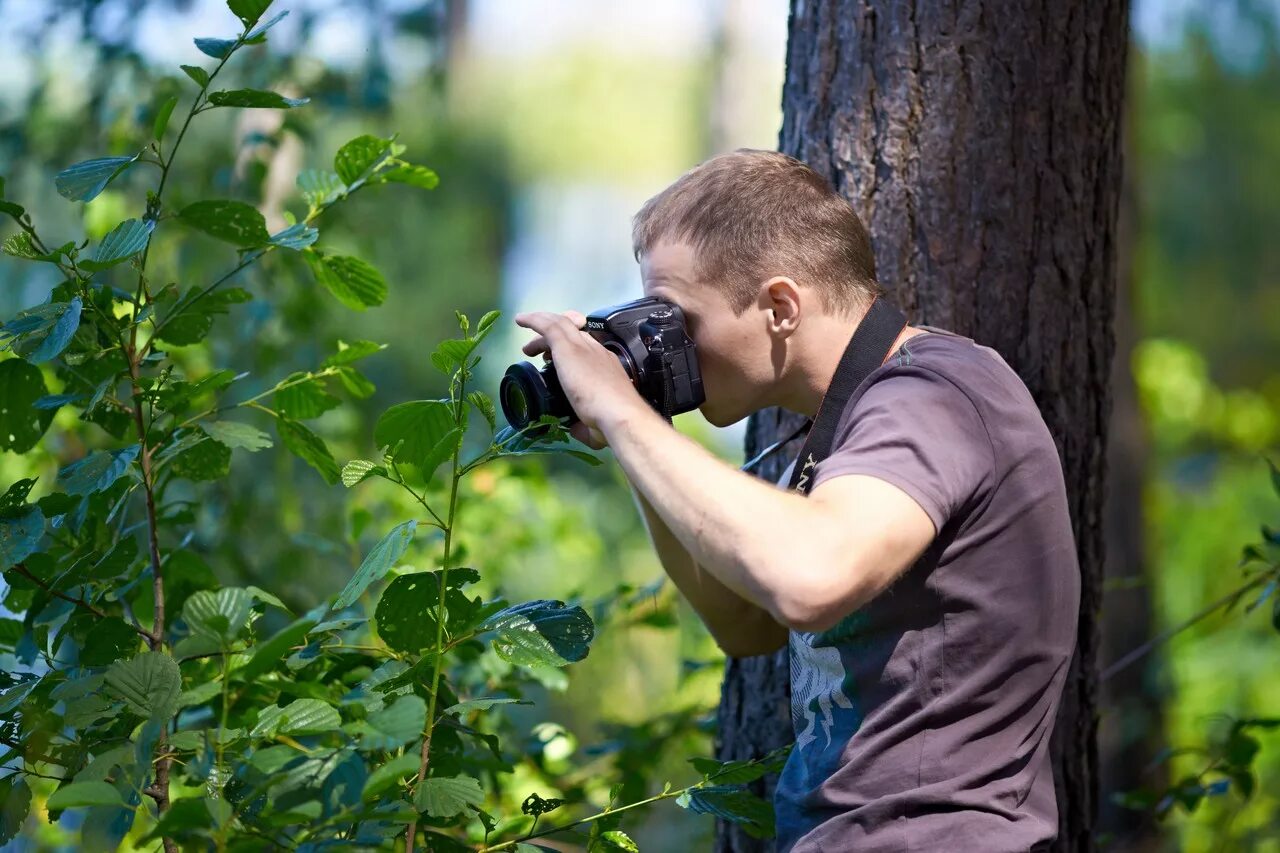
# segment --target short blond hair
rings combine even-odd
[[[850,317],[883,292],[876,280],[873,251],[867,231],[849,202],[834,189],[829,182],[800,160],[778,152],[743,148],[711,158],[693,168],[643,205],[633,219],[633,250],[637,261],[658,242],[669,240],[689,243],[695,251],[698,279],[721,288],[738,317],[755,302],[762,282],[775,275],[784,275],[816,290],[825,313]]]

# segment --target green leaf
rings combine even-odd
[[[0,516],[0,569],[5,569],[23,560],[37,550],[45,529],[45,518],[39,506],[32,505],[16,514]]]
[[[235,200],[212,199],[195,202],[182,209],[178,215],[181,221],[214,237],[244,248],[252,248],[267,244],[270,239],[263,216],[254,206]]]
[[[332,486],[340,481],[340,471],[336,461],[322,439],[301,423],[280,416],[276,421],[277,432],[286,448],[313,468]]]
[[[46,303],[24,312],[3,327],[3,333],[15,336],[9,346],[29,363],[36,364],[46,362],[60,355],[70,342],[79,326],[82,305],[80,296],[76,296],[69,302]]]
[[[501,610],[483,622],[478,628],[479,632],[494,632],[493,646],[496,653],[505,660],[519,666],[560,666],[586,658],[594,633],[594,626],[590,617],[580,606],[566,607],[562,601],[535,600]]]
[[[298,251],[314,244],[320,235],[317,229],[302,223],[296,223],[270,236],[270,242],[274,245]]]
[[[184,64],[180,66],[184,73],[202,88],[208,85],[209,79],[208,73],[201,67]]]
[[[357,459],[349,461],[342,469],[341,478],[344,485],[349,488],[372,476],[388,476],[385,468],[370,461]]]
[[[253,683],[259,676],[275,667],[284,659],[291,648],[299,644],[316,624],[314,619],[303,617],[290,624],[266,641],[250,650],[252,654],[249,661],[234,674],[248,683]]]
[[[271,4],[272,0],[228,0],[227,4],[229,8],[244,24],[247,29],[253,27]]]
[[[720,784],[745,784],[782,769],[790,750],[789,746],[772,751],[758,760],[742,760],[726,762],[703,758],[691,758],[690,761],[706,780]]]
[[[204,54],[213,58],[222,59],[226,57],[236,45],[236,40],[207,37],[194,38],[195,46]]]
[[[398,651],[415,654],[422,650],[435,647],[437,632],[437,613],[440,600],[439,577],[430,571],[399,576],[394,579],[383,593],[376,608],[375,617],[379,635],[388,646]]]
[[[399,404],[387,409],[376,421],[373,437],[377,446],[388,446],[395,450],[395,461],[412,464],[420,468],[424,476],[429,476],[445,457],[451,454],[461,436],[457,436],[451,403],[440,400],[419,400]]]
[[[388,286],[380,271],[359,258],[344,256],[327,256],[315,250],[304,255],[318,282],[329,290],[341,303],[354,310],[362,311],[369,307],[381,305],[388,292]]]
[[[89,495],[103,490],[109,487],[124,474],[138,454],[140,447],[137,443],[115,451],[98,451],[60,470],[56,480],[69,495]]]
[[[365,558],[359,568],[338,596],[333,606],[335,610],[346,607],[353,603],[371,583],[385,576],[405,552],[412,541],[417,523],[416,519],[411,519],[396,526],[378,542]]]
[[[6,238],[0,248],[4,253],[13,257],[31,260],[36,260],[40,258],[40,254],[35,245],[30,235],[24,231]]]
[[[1280,496],[1280,468],[1269,457],[1267,460],[1270,468],[1271,482],[1274,490],[1277,496]]]
[[[307,169],[300,172],[296,180],[296,184],[302,192],[309,205],[319,208],[335,200],[346,192],[346,187],[337,174],[324,170]]]
[[[87,666],[105,666],[138,651],[140,635],[128,624],[118,617],[111,617],[99,621],[88,632],[83,649],[80,655],[80,664]]]
[[[385,790],[394,785],[403,777],[418,773],[420,757],[414,752],[408,752],[392,759],[388,762],[378,767],[369,775],[362,792],[362,798],[367,801],[380,797]]]
[[[422,734],[427,714],[426,703],[417,695],[407,695],[399,698],[392,704],[370,715],[360,728],[359,748],[363,750],[393,750],[416,739]]]
[[[341,180],[349,186],[389,154],[393,140],[380,138],[370,135],[362,135],[351,140],[342,146],[335,155],[334,166],[335,171]]]
[[[377,175],[381,182],[397,182],[429,190],[436,188],[439,183],[439,176],[432,170],[424,166],[411,164],[404,164],[387,170]]]
[[[31,800],[31,790],[25,781],[15,773],[0,780],[0,844],[6,844],[18,835],[29,813]]]
[[[116,695],[123,699],[132,712],[147,719],[166,720],[176,711],[177,699],[181,689],[181,676],[176,661],[163,652],[146,652],[129,660],[115,663],[105,673],[105,685]]]
[[[457,703],[446,708],[442,713],[455,715],[460,718],[471,711],[486,711],[497,705],[515,704],[532,705],[532,701],[509,698],[476,698]]]
[[[448,374],[465,364],[467,358],[474,349],[477,343],[475,339],[448,339],[439,343],[432,357],[432,361],[438,368],[440,363],[448,365],[448,369],[441,371]]]
[[[177,103],[178,99],[177,95],[172,95],[163,102],[157,113],[153,126],[153,138],[157,141],[162,140],[173,110]]]
[[[633,840],[621,830],[611,830],[603,832],[598,838],[605,851],[622,851],[622,853],[639,853],[639,848]]]
[[[341,720],[336,709],[321,700],[309,698],[295,700],[286,707],[268,706],[259,713],[258,721],[250,733],[250,737],[259,738],[271,738],[279,734],[290,734],[325,733],[340,728]]]
[[[282,414],[293,420],[303,420],[317,417],[327,411],[340,405],[341,401],[323,388],[323,379],[317,378],[308,380],[308,374],[297,371],[286,378],[285,383],[292,382],[297,383],[276,392],[274,396],[275,408]]]
[[[35,409],[35,401],[48,394],[43,376],[38,368],[21,359],[8,359],[0,362],[0,451],[12,451],[18,454],[25,453],[35,446],[49,426],[55,414],[53,409]]]
[[[97,247],[92,261],[84,261],[80,263],[81,267],[91,272],[103,270],[126,260],[144,249],[155,226],[155,221],[150,219],[130,219],[121,223],[108,233]]]
[[[748,834],[756,838],[768,838],[774,834],[774,812],[771,804],[739,786],[721,785],[696,788],[677,797],[677,804],[696,813],[708,814],[741,825]]]
[[[487,394],[482,391],[473,391],[468,393],[467,400],[480,411],[488,424],[491,431],[496,430],[496,411],[494,402]]]
[[[240,448],[253,452],[272,447],[273,443],[269,435],[253,426],[243,423],[231,421],[216,421],[202,424],[200,428],[215,441],[229,448]]]
[[[186,601],[182,611],[184,619],[193,633],[202,634],[226,643],[236,638],[247,625],[252,614],[253,599],[248,590],[243,588],[223,588],[216,591],[202,590],[193,593]]]
[[[485,794],[478,780],[468,776],[432,777],[420,782],[414,797],[414,802],[419,811],[433,817],[447,818],[458,814],[466,810],[468,806],[478,807],[484,803]]]
[[[245,43],[258,43],[263,40],[262,37],[268,30],[289,14],[287,10],[279,13],[266,22],[259,25],[248,33],[245,37]]]
[[[139,158],[140,154],[132,157],[113,157],[97,158],[77,163],[58,173],[55,177],[55,185],[58,193],[71,201],[89,201],[96,197],[112,180],[124,171]]]
[[[200,289],[192,286],[174,307],[163,323],[158,335],[163,340],[174,345],[190,345],[198,342],[206,336],[211,328],[214,315],[227,314],[230,306],[253,300],[251,294],[241,288],[228,288],[212,291],[197,300]]]
[[[325,359],[321,366],[326,367],[348,365],[388,348],[386,344],[379,344],[371,341],[359,340],[349,343],[339,340],[337,344],[338,350],[335,354]]]
[[[122,806],[126,805],[118,790],[107,782],[91,781],[87,782],[75,782],[57,789],[48,799],[46,808],[58,810],[77,807],[98,806]]]
[[[281,109],[288,109],[309,103],[310,98],[289,98],[274,92],[250,89],[239,89],[210,92],[207,100],[216,107],[262,108]]]
[[[479,341],[483,340],[491,330],[495,322],[501,316],[501,312],[497,310],[492,310],[482,316],[477,326],[477,330],[473,340]]]

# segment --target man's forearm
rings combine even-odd
[[[823,565],[822,544],[812,533],[812,521],[803,499],[729,467],[692,440],[674,430],[651,409],[636,407],[599,426],[633,487],[640,491],[695,562],[731,591],[772,615],[780,625],[791,625],[807,606],[809,574]],[[786,542],[777,540],[779,531],[791,531]]]
[[[767,611],[741,597],[700,568],[642,493],[632,483],[632,492],[661,563],[669,577],[699,615],[722,650],[730,656],[741,657],[770,653],[787,642],[787,629],[777,623]]]

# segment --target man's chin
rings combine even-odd
[[[722,411],[709,407],[705,405],[699,409],[705,420],[713,426],[720,428],[728,427],[742,419],[743,416],[734,417]]]

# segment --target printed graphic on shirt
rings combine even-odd
[[[866,618],[863,612],[854,612],[825,632],[790,632],[791,710],[797,751],[811,774],[821,774],[839,762],[843,748],[861,724],[864,715],[857,693],[856,684],[844,657],[859,649],[858,635]]]

